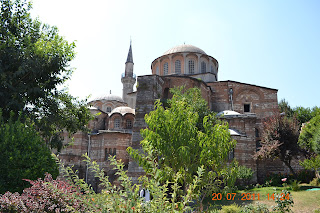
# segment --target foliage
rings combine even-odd
[[[144,138],[141,143],[144,153],[142,154],[137,150],[128,147],[129,153],[145,170],[149,175],[152,162],[157,162],[161,172],[154,177],[163,182],[168,180],[173,181],[173,175],[178,172],[182,174],[180,181],[184,186],[185,190],[193,180],[193,177],[199,167],[203,166],[205,170],[203,177],[202,185],[198,189],[205,188],[202,199],[206,196],[206,193],[217,192],[222,185],[226,186],[235,182],[235,176],[238,172],[238,167],[235,166],[236,162],[231,162],[227,166],[228,154],[235,145],[235,141],[231,139],[227,123],[216,118],[214,114],[209,111],[206,101],[202,99],[200,90],[197,88],[191,88],[183,92],[183,87],[169,90],[173,95],[172,99],[168,100],[169,107],[164,108],[158,99],[155,103],[155,110],[144,116],[148,127],[140,132]]]
[[[180,187],[177,181],[181,175],[180,173],[175,173],[172,192],[168,192],[168,181],[163,185],[153,178],[149,178],[145,176],[141,177],[142,187],[148,188],[152,194],[153,198],[150,202],[145,202],[139,195],[139,185],[133,184],[124,170],[124,164],[112,157],[108,158],[117,171],[118,179],[121,185],[117,186],[111,184],[107,176],[104,175],[104,171],[100,169],[96,162],[92,162],[86,154],[85,156],[88,166],[99,180],[100,184],[103,189],[101,193],[95,193],[93,189],[77,176],[70,166],[65,168],[61,163],[61,172],[65,175],[66,181],[54,180],[48,174],[44,180],[30,181],[32,187],[25,189],[21,195],[17,193],[13,194],[8,192],[4,195],[0,197],[0,206],[2,211],[15,212],[18,210],[26,212],[147,212],[160,212],[189,212],[195,208],[191,206],[193,200],[199,195],[194,192],[196,187],[202,178],[203,168],[199,168],[193,182],[188,189],[186,194],[182,196],[178,199],[177,192]],[[155,166],[153,176],[159,170]]]
[[[314,178],[311,182],[310,180],[310,185],[313,186],[320,186],[320,179],[318,178]]]
[[[300,185],[301,181],[293,180],[294,181],[290,181],[290,189],[294,191],[299,191],[301,187]]]
[[[242,208],[241,213],[268,213],[270,212],[267,205],[265,204],[263,204],[258,202],[255,204],[251,204],[247,205]]]
[[[311,155],[312,156],[302,162],[301,163],[302,166],[307,169],[312,169],[314,170],[317,177],[320,178],[319,172],[320,168],[320,112],[318,112],[318,114],[314,117],[302,128],[298,143],[302,147],[308,150]]]
[[[280,213],[287,212],[292,212],[291,207],[293,207],[294,204],[291,193],[288,191],[284,189],[283,191],[282,189],[282,193],[277,193],[275,189],[275,201],[276,205],[273,207],[273,211],[276,212],[282,212]],[[286,197],[287,196],[289,197]],[[287,199],[288,198],[290,199]]]
[[[17,112],[21,112],[34,120],[39,129],[49,145],[61,149],[61,140],[58,136],[61,130],[65,128],[68,132],[73,133],[87,124],[91,117],[84,101],[80,101],[70,95],[64,90],[59,90],[62,84],[71,77],[72,70],[69,66],[69,62],[75,57],[75,44],[66,42],[58,33],[58,29],[42,23],[37,19],[33,20],[30,15],[31,4],[24,0],[0,0],[0,21],[1,25],[0,30],[0,101],[0,107],[3,111],[3,115],[5,120],[9,119],[11,111]]]
[[[310,120],[314,117],[316,116],[316,115],[319,111],[320,110],[318,106],[317,108],[316,106],[311,109],[310,108],[306,108],[299,106],[300,107],[291,108],[288,102],[284,99],[283,99],[278,103],[279,111],[280,113],[284,113],[285,116],[289,118],[291,118],[295,117],[301,126],[304,123],[308,122]]]
[[[99,179],[101,183],[100,185],[104,188],[101,194],[97,194],[87,185],[75,175],[70,168],[66,170],[64,169],[66,175],[72,179],[75,184],[81,187],[94,202],[90,207],[94,210],[98,209],[103,212],[180,212],[184,212],[192,210],[191,203],[198,195],[195,189],[201,180],[203,172],[203,168],[199,168],[192,182],[188,188],[186,193],[178,199],[177,193],[181,187],[178,183],[178,179],[181,178],[181,173],[174,174],[173,182],[167,182],[164,184],[160,184],[160,182],[154,178],[158,173],[159,171],[156,163],[153,164],[153,168],[150,173],[151,177],[144,176],[140,178],[142,186],[143,187],[149,190],[153,197],[153,199],[149,202],[144,202],[143,198],[139,197],[139,186],[133,183],[124,170],[124,164],[119,161],[116,161],[114,157],[108,157],[111,163],[117,171],[116,174],[120,183],[120,188],[110,183],[107,176],[104,176],[104,171],[99,169],[99,167],[95,161],[91,162],[88,156],[84,156],[89,167],[95,173],[95,177]],[[169,192],[169,184],[172,184],[172,192]]]
[[[317,107],[313,107],[312,109],[308,108],[306,108],[299,106],[301,107],[295,107],[294,110],[294,114],[298,121],[299,121],[300,125],[309,121],[316,116],[316,115],[319,111],[319,108]]]
[[[292,174],[296,175],[292,167],[291,168],[291,163],[292,159],[300,154],[301,150],[298,145],[299,131],[299,126],[297,122],[294,118],[292,119],[286,117],[279,114],[275,114],[267,119],[263,122],[263,128],[261,144],[261,148],[256,153],[254,157],[257,159],[264,159],[269,158],[274,159],[279,158],[290,170]]]
[[[279,111],[280,113],[284,113],[286,117],[292,118],[294,114],[294,110],[290,107],[289,103],[284,99],[283,99],[278,103]]]
[[[8,190],[12,192],[21,192],[26,187],[30,185],[21,179],[36,179],[44,176],[45,172],[50,172],[55,178],[58,174],[58,168],[53,158],[52,159],[50,150],[46,147],[42,137],[38,134],[32,121],[28,119],[22,123],[19,116],[16,121],[13,121],[13,113],[7,122],[4,120],[0,110],[0,161],[4,163],[0,163],[0,194]]]
[[[222,207],[222,208],[220,212],[223,213],[237,213],[241,211],[241,207],[236,204],[231,204],[233,205],[223,206]]]
[[[238,178],[244,182],[244,184],[248,185],[249,181],[252,179],[253,173],[252,169],[250,168],[248,168],[244,166],[240,166],[239,171]]]
[[[320,154],[320,113],[317,114],[317,115],[310,120],[310,122],[309,122],[303,126],[299,139],[299,144],[301,147],[309,149],[311,151],[317,153],[315,154]]]
[[[33,185],[29,188],[24,189],[22,194],[16,193],[7,192],[0,197],[0,206],[2,212],[71,212],[78,211],[85,212],[86,206],[82,200],[84,196],[81,195],[79,188],[71,185],[64,181],[58,180],[53,180],[52,176],[47,173],[43,181],[39,178],[37,181],[25,180],[29,182]]]

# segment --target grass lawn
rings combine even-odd
[[[262,187],[264,188],[255,188],[248,190],[241,190],[237,191],[233,194],[225,195],[227,196],[219,195],[215,194],[216,201],[212,201],[213,195],[210,199],[208,198],[205,202],[205,206],[210,206],[216,205],[220,206],[229,205],[235,203],[242,206],[252,203],[254,204],[258,202],[266,204],[270,207],[269,210],[271,210],[271,206],[275,205],[275,201],[271,197],[274,192],[275,188],[279,194],[285,187]],[[290,190],[291,195],[294,202],[294,205],[292,209],[293,211],[298,213],[303,212],[301,213],[308,212],[313,212],[317,209],[320,209],[320,190],[314,191],[306,191],[307,189],[314,188],[306,184],[301,184],[301,187],[299,191],[294,191]],[[268,198],[268,193],[269,195],[269,201]]]

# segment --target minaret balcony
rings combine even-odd
[[[124,73],[123,72],[121,76],[123,77],[121,78],[127,77],[131,77],[135,79],[136,79],[136,76],[133,72],[132,75],[128,74],[127,75]]]

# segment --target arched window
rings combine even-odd
[[[194,70],[195,66],[194,63],[195,65],[194,60],[190,59],[188,62],[189,75],[190,74],[194,74]]]
[[[113,155],[116,156],[116,148],[114,148],[113,151]]]
[[[168,64],[166,61],[164,64],[163,71],[163,75],[168,75]]]
[[[175,63],[175,73],[177,74],[181,74],[181,64],[180,60],[176,60]]]
[[[106,110],[109,114],[112,110],[112,109],[109,105],[106,109]]]
[[[120,119],[119,118],[115,118],[114,121],[114,128],[116,129],[120,129]]]
[[[203,62],[201,62],[201,73],[206,73],[206,64],[203,60]]]
[[[157,66],[156,69],[156,74],[159,75],[159,66]]]
[[[128,119],[126,121],[126,128],[128,129],[132,129],[132,120]]]
[[[214,73],[214,68],[212,64],[211,67],[211,73]]]

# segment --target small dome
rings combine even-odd
[[[135,115],[135,110],[129,107],[121,106],[123,107],[118,107],[112,110],[110,114],[111,115],[115,113],[120,113],[122,115],[126,115],[124,114],[130,113]]]
[[[166,51],[163,55],[167,55],[169,54],[181,52],[193,52],[197,53],[206,54],[203,50],[197,47],[196,46],[183,44],[184,45],[180,45],[172,48]]]
[[[113,101],[124,102],[124,100],[119,96],[111,94],[107,94],[109,95],[104,95],[96,98],[93,100],[104,100]]]
[[[235,111],[229,110],[225,110],[220,112],[216,115],[219,116],[230,116],[241,115],[241,114]]]

